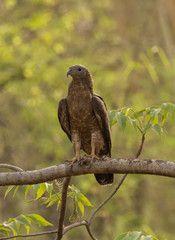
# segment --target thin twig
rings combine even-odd
[[[21,172],[24,171],[24,170],[16,166],[8,164],[0,163],[0,168],[6,168],[17,171],[17,172]]]
[[[63,231],[63,235],[68,231],[72,229],[80,226],[87,225],[87,221],[83,220],[84,221],[77,222],[72,224],[65,227],[64,227]]]
[[[58,227],[58,231],[56,240],[60,240],[62,238],[63,234],[63,226],[65,214],[66,207],[67,195],[68,186],[70,181],[71,177],[66,177],[65,179],[64,177],[62,191],[61,202],[59,214],[59,220]]]
[[[142,133],[142,137],[140,146],[137,152],[136,157],[137,159],[139,157],[142,151],[144,142],[145,140],[145,135],[146,134]]]
[[[138,130],[139,130],[142,135],[143,133],[143,132],[139,126],[138,125],[136,126]]]
[[[16,238],[25,237],[23,238],[32,237],[41,236],[42,235],[55,234],[59,231],[57,230],[53,230],[51,231],[47,231],[38,233],[30,234],[26,235],[28,234],[22,234],[6,237],[1,237],[0,240],[4,240]]]
[[[114,190],[107,198],[107,199],[100,204],[91,215],[88,220],[89,225],[90,224],[92,220],[92,219],[99,210],[113,197],[120,187],[125,179],[127,175],[126,173],[122,178],[117,186]]]
[[[91,237],[92,240],[97,240],[93,234],[92,233],[90,229],[90,227],[88,223],[85,225],[90,237]]]

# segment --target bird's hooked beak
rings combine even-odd
[[[67,78],[70,74],[71,76],[72,69],[69,69],[67,72]]]

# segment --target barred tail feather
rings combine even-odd
[[[95,177],[97,181],[100,185],[108,185],[113,183],[113,174],[95,174]]]

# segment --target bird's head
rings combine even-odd
[[[78,65],[74,65],[70,67],[67,73],[67,78],[69,75],[72,76],[73,79],[83,79],[91,77],[89,72],[87,68],[84,66],[80,64],[76,64]]]

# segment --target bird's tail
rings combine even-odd
[[[113,183],[113,174],[95,174],[95,177],[97,181],[100,185],[108,185]]]

